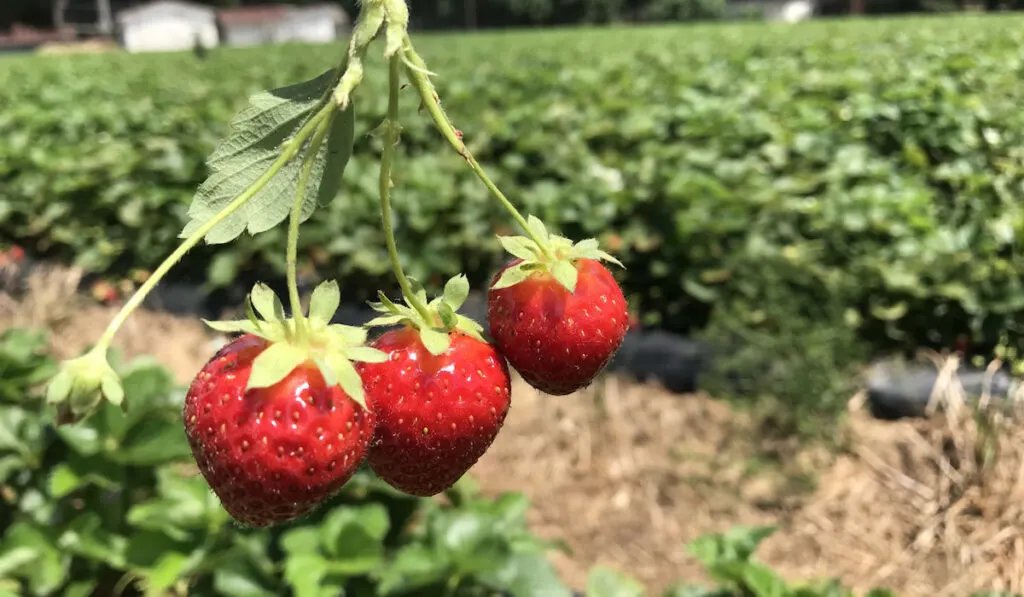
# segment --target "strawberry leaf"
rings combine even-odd
[[[243,320],[213,321],[202,319],[203,323],[212,329],[224,333],[250,333],[258,335],[261,331],[260,326],[249,319]]]
[[[537,256],[536,244],[529,238],[518,236],[497,236],[499,242],[506,251],[515,257],[523,259],[535,259]]]
[[[250,97],[249,104],[232,119],[230,134],[206,161],[212,173],[198,188],[188,212],[189,220],[180,236],[186,238],[211,219],[256,182],[280,156],[281,148],[296,132],[319,106],[337,81],[337,71],[333,69],[310,81],[258,93]],[[286,164],[268,183],[247,202],[216,225],[204,238],[210,245],[230,242],[246,231],[254,235],[272,228],[284,220],[289,214],[303,160],[300,153]],[[354,108],[350,106],[335,115],[327,140],[314,158],[307,194],[301,212],[302,220],[308,219],[317,206],[329,203],[339,193],[343,173],[351,155],[354,136]]]
[[[551,272],[556,281],[569,291],[570,293],[574,292],[578,279],[578,271],[574,265],[567,261],[560,260],[555,262],[551,268]]]
[[[526,280],[533,272],[525,266],[528,265],[524,262],[510,267],[504,270],[499,278],[492,286],[493,289],[501,289],[513,286]]]
[[[319,285],[315,288],[310,298],[309,315],[310,319],[317,319],[325,324],[329,322],[336,312],[340,304],[340,291],[337,281],[331,280]]]
[[[253,363],[247,385],[247,389],[270,387],[279,382],[297,367],[311,358],[309,352],[284,342],[271,343],[267,348],[256,357]]]
[[[283,305],[279,298],[270,287],[262,283],[258,283],[254,287],[250,294],[251,301],[252,305],[262,318],[267,321],[280,321],[284,320],[284,310]]]
[[[386,315],[378,317],[372,319],[366,323],[366,327],[388,327],[400,324],[402,322],[408,318],[404,315]]]
[[[547,241],[551,238],[544,222],[535,216],[531,215],[527,219],[527,224],[530,231],[543,241]]]
[[[457,315],[454,309],[447,302],[440,302],[436,307],[438,314],[443,326],[447,329],[453,329],[457,324]]]
[[[441,355],[448,349],[449,343],[449,336],[447,333],[427,328],[421,328],[419,331],[423,345],[432,355],[437,356]]]
[[[465,302],[469,295],[470,287],[468,280],[465,275],[461,274],[453,277],[446,282],[443,292],[442,300],[446,304],[453,310],[458,310]]]

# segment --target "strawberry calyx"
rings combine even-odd
[[[126,410],[125,394],[119,377],[107,360],[105,347],[98,345],[80,357],[65,361],[58,372],[47,386],[46,395],[46,402],[57,406],[56,422],[58,426],[75,423],[85,418],[99,407],[100,403],[105,400]]]
[[[461,274],[448,280],[441,295],[428,302],[426,293],[421,284],[414,279],[408,278],[414,297],[403,296],[405,304],[397,304],[386,297],[383,292],[379,292],[380,302],[370,302],[371,309],[383,314],[366,323],[366,327],[388,327],[396,325],[407,325],[417,330],[424,346],[431,354],[438,356],[445,352],[450,344],[450,333],[460,332],[483,342],[483,328],[475,321],[457,312],[468,298],[470,287],[466,277]],[[409,305],[419,305],[424,308],[417,308]]]
[[[531,237],[517,236],[497,236],[504,249],[520,260],[504,270],[499,278],[490,288],[495,289],[503,289],[519,284],[534,275],[549,273],[554,279],[571,293],[575,292],[578,276],[576,262],[580,259],[591,259],[608,261],[622,267],[622,263],[610,254],[600,249],[598,241],[592,237],[574,243],[568,238],[550,233],[540,219],[530,215],[527,220],[528,227]]]
[[[258,282],[246,298],[245,305],[247,318],[242,320],[216,321],[203,320],[207,326],[219,332],[252,334],[268,341],[270,345],[255,358],[245,390],[270,387],[279,382],[296,368],[310,361],[319,369],[327,386],[340,385],[343,391],[366,410],[365,396],[362,381],[352,362],[384,362],[387,358],[386,353],[365,345],[368,331],[364,328],[330,323],[340,304],[340,291],[336,281],[331,280],[320,284],[311,294],[308,317],[290,318],[285,316],[282,302],[270,287]]]

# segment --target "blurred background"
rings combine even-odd
[[[588,390],[558,399],[536,393],[516,378],[509,420],[493,447],[452,493],[425,501],[401,496],[364,471],[326,508],[285,528],[257,532],[232,525],[193,466],[179,417],[185,385],[226,339],[208,331],[198,318],[231,317],[256,280],[284,289],[285,227],[191,251],[125,327],[116,343],[131,410],[106,409],[76,428],[54,429],[40,389],[59,359],[77,355],[98,337],[120,305],[176,245],[192,196],[210,173],[205,162],[251,94],[315,77],[337,64],[357,13],[356,3],[69,0],[0,1],[0,595],[457,596],[847,596],[955,597],[1019,595],[1024,588],[1024,436],[1019,422],[1024,316],[1024,17],[1022,2],[915,0],[423,0],[411,4],[413,39],[433,72],[444,106],[479,161],[513,201],[573,238],[595,237],[627,267],[615,270],[636,322],[608,371]],[[483,323],[483,287],[505,258],[494,236],[514,229],[469,168],[448,148],[409,92],[401,96],[402,139],[395,172],[395,231],[406,269],[435,293],[449,276],[465,271],[475,291],[464,311]],[[299,252],[303,292],[327,277],[342,282],[341,322],[361,324],[378,289],[394,294],[376,201],[380,141],[367,135],[385,115],[383,46],[374,46],[356,100],[357,141],[338,196],[303,226]]]

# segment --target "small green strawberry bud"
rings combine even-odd
[[[47,386],[46,403],[57,405],[57,425],[73,424],[87,417],[95,411],[104,399],[111,403],[124,407],[124,393],[119,377],[109,364],[104,351],[95,349],[82,356],[63,362],[59,371]]]

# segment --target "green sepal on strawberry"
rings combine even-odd
[[[447,280],[442,295],[428,302],[425,290],[415,279],[409,278],[416,302],[426,307],[426,315],[408,304],[413,301],[406,300],[406,304],[397,304],[388,299],[381,291],[379,294],[380,302],[370,304],[371,308],[383,314],[366,323],[366,327],[384,327],[402,324],[411,325],[417,329],[426,348],[434,355],[440,355],[447,349],[451,333],[458,331],[484,343],[482,326],[473,320],[457,312],[468,298],[470,288],[468,281],[463,274]]]
[[[281,302],[269,287],[258,283],[246,300],[247,320],[205,322],[220,332],[243,333],[218,352],[197,375],[187,391],[183,412],[186,435],[198,468],[226,510],[237,522],[257,528],[288,522],[306,514],[340,490],[365,459],[377,420],[353,362],[382,362],[388,355],[365,345],[366,329],[329,323],[341,300],[336,282],[321,284],[312,294],[308,317],[285,318]]]
[[[65,361],[47,387],[46,394],[47,403],[57,406],[57,414],[55,422],[58,426],[76,423],[92,414],[105,400],[126,410],[125,394],[119,377],[108,362],[105,350],[97,347],[76,358]]]
[[[377,428],[368,458],[371,469],[392,487],[408,494],[424,497],[435,495],[453,486],[490,447],[504,423],[511,401],[511,380],[507,365],[497,350],[483,339],[480,325],[456,312],[468,296],[469,286],[464,276],[458,276],[448,281],[442,296],[428,303],[421,288],[414,289],[414,304],[419,304],[426,313],[406,305],[396,305],[384,297],[375,307],[386,314],[367,324],[374,326],[402,325],[378,337],[371,345],[388,353],[388,361],[379,363],[360,363],[358,367],[377,416]]]
[[[499,236],[500,244],[516,258],[505,265],[494,277],[488,290],[488,319],[490,335],[498,349],[516,371],[534,388],[552,395],[565,395],[588,386],[605,367],[620,347],[629,326],[629,313],[623,293],[611,273],[600,261],[608,261],[623,266],[615,257],[599,249],[596,239],[585,239],[574,244],[569,239],[549,233],[541,221],[531,215],[528,225],[532,238]]]
[[[214,330],[222,332],[251,334],[266,340],[271,344],[254,362],[246,389],[265,388],[275,384],[296,367],[307,362],[315,363],[328,385],[339,384],[350,397],[365,408],[363,386],[352,361],[380,362],[387,357],[383,353],[365,345],[367,332],[365,328],[330,323],[340,304],[340,292],[336,281],[327,281],[315,288],[310,298],[308,318],[285,318],[282,302],[268,286],[258,283],[246,299],[247,319],[230,321],[202,321]]]

